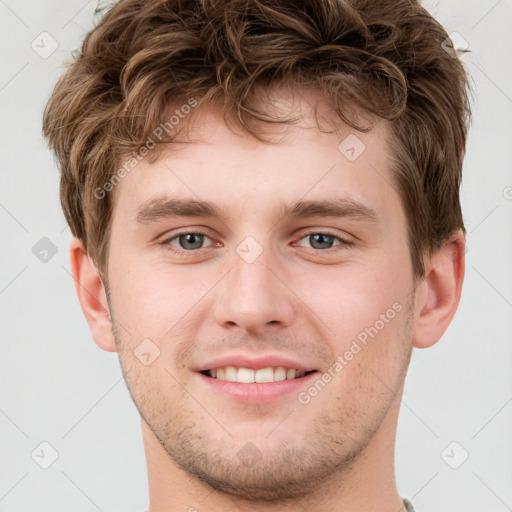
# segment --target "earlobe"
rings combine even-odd
[[[427,266],[425,279],[421,284],[416,297],[415,312],[415,330],[412,342],[415,348],[427,348],[439,341],[451,322],[457,309],[460,299],[465,270],[465,238],[462,232],[458,232],[436,252],[431,257]]]
[[[115,352],[116,348],[105,290],[103,282],[98,273],[97,268],[85,249],[81,241],[74,237],[70,244],[70,261],[72,274],[75,282],[75,289],[82,309],[88,324],[95,343],[101,348],[106,351]]]

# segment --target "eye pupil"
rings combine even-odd
[[[189,234],[180,235],[179,240],[180,246],[184,249],[197,249],[201,247],[203,240],[204,235],[192,233],[187,233]],[[192,247],[188,245],[186,245],[191,243]]]
[[[312,247],[322,249],[333,247],[332,246],[333,239],[332,235],[330,235],[323,233],[317,233],[319,234],[314,234],[310,235],[310,242],[312,246]],[[320,247],[314,247],[317,242],[322,246]],[[327,247],[324,246],[327,245]]]

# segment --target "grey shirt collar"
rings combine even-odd
[[[415,512],[415,510],[412,504],[409,500],[405,499],[403,499],[403,501],[406,507],[407,511],[408,512]]]

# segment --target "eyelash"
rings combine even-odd
[[[319,249],[303,247],[312,251],[319,252],[327,252],[333,250],[337,247],[341,250],[349,248],[353,245],[353,242],[330,231],[321,231],[313,230],[303,234],[299,240],[299,241],[313,234],[318,234],[330,236],[339,241],[340,245],[324,249]],[[181,236],[192,234],[205,236],[206,238],[210,238],[206,233],[194,230],[195,231],[185,231],[177,233],[161,242],[161,245],[166,246],[171,251],[179,254],[188,253],[192,253],[200,251],[202,249],[207,249],[209,248],[189,249],[191,250],[179,249],[171,245],[171,242]]]

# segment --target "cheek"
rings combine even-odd
[[[385,315],[384,321],[394,316],[395,310],[400,308],[392,309],[395,303],[402,304],[405,296],[407,287],[405,282],[401,282],[400,277],[396,275],[396,268],[387,268],[385,260],[380,266],[372,266],[357,264],[341,266],[336,270],[332,266],[329,272],[310,273],[295,283],[298,294],[306,298],[305,302],[325,324],[332,335],[344,338],[353,337],[366,328],[373,325],[378,321],[381,326],[380,315]],[[386,312],[391,309],[390,314],[386,316]]]
[[[308,272],[301,272],[297,275],[283,275],[304,303],[303,310],[297,315],[310,318],[312,323],[321,320],[326,337],[335,339],[333,346],[337,354],[344,352],[356,337],[380,321],[380,315],[385,314],[396,302],[403,303],[406,284],[396,270],[401,256],[396,254],[388,256],[376,253],[374,257],[362,262],[353,261],[339,266],[320,266],[310,265]],[[118,251],[110,260],[116,263],[109,268],[113,306],[116,316],[126,329],[138,339],[153,338],[158,339],[181,319],[185,318],[223,275],[225,268],[220,265],[171,265],[163,258],[151,262],[139,256]],[[385,329],[379,329],[379,340],[396,327],[386,324]]]
[[[346,377],[335,380],[343,387],[363,386],[372,388],[382,386],[368,368],[386,379],[400,373],[410,344],[406,331],[407,327],[408,274],[400,276],[397,272],[397,265],[393,259],[382,259],[371,266],[353,265],[339,268],[338,272],[320,273],[309,277],[305,284],[304,293],[308,287],[317,293],[309,293],[308,305],[322,321],[334,358],[342,357],[342,361],[335,372]]]
[[[139,338],[150,337],[159,338],[189,313],[199,301],[212,287],[218,279],[217,275],[212,275],[212,269],[206,266],[202,268],[183,265],[170,266],[169,262],[161,261],[149,263],[142,258],[121,256],[116,260],[116,266],[110,270],[110,284],[112,292],[113,308],[118,319],[128,331]]]

